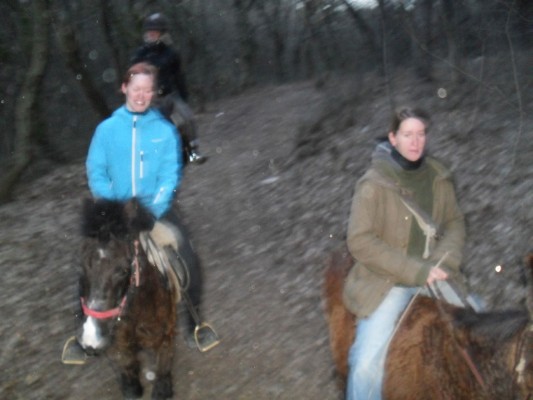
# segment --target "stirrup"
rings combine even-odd
[[[86,363],[88,357],[84,350],[78,342],[75,336],[71,336],[65,343],[63,349],[61,360],[63,364],[72,365],[82,365]]]
[[[196,326],[194,330],[194,339],[197,347],[200,352],[206,352],[219,344],[220,340],[217,334],[213,328],[206,322],[202,322],[201,324]]]

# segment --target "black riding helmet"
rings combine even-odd
[[[162,32],[166,32],[168,29],[168,23],[166,17],[161,13],[155,13],[145,18],[143,25],[143,32],[153,30]]]

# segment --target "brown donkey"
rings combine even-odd
[[[533,399],[533,310],[529,309],[481,313],[454,307],[419,295],[408,309],[390,344],[386,363],[383,397],[388,400],[444,400]],[[344,306],[342,299],[342,289],[346,275],[354,261],[346,251],[337,251],[330,257],[324,276],[324,288],[325,311],[329,326],[330,344],[334,362],[344,391],[348,368],[347,361],[349,349],[353,342],[355,329],[355,318]],[[533,304],[533,290],[530,283],[528,304]],[[531,274],[533,268],[533,254],[527,260]]]

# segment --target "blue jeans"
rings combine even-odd
[[[385,362],[388,345],[392,336],[398,319],[416,293],[419,288],[407,287],[393,287],[375,311],[369,317],[358,320],[355,341],[350,350],[348,359],[349,367],[346,400],[380,400],[382,397],[381,393]]]

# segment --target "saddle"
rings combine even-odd
[[[141,232],[140,237],[141,245],[145,251],[150,262],[157,267],[161,274],[167,278],[172,289],[175,291],[177,302],[179,302],[183,299],[188,310],[195,322],[195,327],[193,335],[196,347],[202,352],[206,352],[220,343],[219,337],[211,325],[201,319],[189,296],[187,291],[190,281],[188,268],[186,263],[180,253],[180,245],[186,240],[181,231],[171,224],[164,221],[157,221],[151,232]]]

